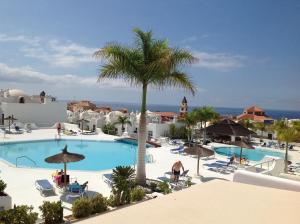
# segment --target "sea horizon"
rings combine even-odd
[[[109,106],[114,110],[125,108],[130,112],[134,111],[132,112],[140,111],[140,103],[136,103],[124,102],[96,101],[91,100],[89,101],[95,104],[99,107],[104,106]],[[291,110],[275,109],[261,108],[264,109],[267,115],[275,119],[287,118],[290,119],[300,119],[300,111],[295,110]],[[164,111],[175,112],[179,112],[179,109],[180,105],[174,105],[170,104],[168,105],[151,103],[147,105],[147,110],[154,111],[158,111],[162,112]],[[224,107],[207,105],[205,106],[210,106],[214,108],[220,115],[226,115],[231,116],[229,115],[235,116],[240,114],[243,112],[244,108],[240,107]],[[189,111],[193,110],[195,108],[203,106],[203,105],[198,106],[192,105],[193,106],[189,106]],[[63,101],[70,102],[75,101],[73,100],[61,100]],[[80,101],[81,100],[74,100],[76,101]]]

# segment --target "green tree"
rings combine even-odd
[[[174,138],[176,135],[176,125],[172,123],[172,124],[169,125],[169,130],[170,138]]]
[[[248,129],[254,129],[254,125],[252,121],[248,119],[241,119],[243,120],[239,120],[238,123],[242,125],[244,127]]]
[[[268,125],[263,122],[259,122],[254,124],[254,128],[255,130],[259,130],[261,133],[262,138],[263,136],[265,131],[266,132],[268,129],[269,131]]]
[[[116,122],[113,123],[113,125],[119,125],[120,123],[121,127],[122,133],[125,131],[125,127],[123,127],[127,124],[131,126],[132,124],[128,117],[126,116],[119,116]]]
[[[202,106],[204,107],[194,109],[193,111],[195,115],[197,121],[200,122],[201,122],[201,130],[202,128],[202,123],[204,123],[204,126],[203,141],[205,145],[206,141],[206,130],[205,130],[207,122],[219,119],[219,117],[220,115],[215,111],[213,107],[206,106]]]
[[[296,141],[300,139],[300,123],[296,122],[291,122],[290,124],[287,120],[283,120],[283,119],[275,122],[274,126],[274,130],[275,130],[277,135],[277,139],[280,141],[285,142],[285,167],[284,171],[287,172],[288,160],[288,144],[292,142]]]
[[[121,79],[134,86],[142,87],[141,114],[139,123],[138,142],[138,152],[137,169],[136,182],[141,185],[145,185],[146,181],[145,160],[146,140],[147,136],[146,127],[146,119],[147,91],[150,85],[162,89],[167,86],[183,87],[194,94],[195,88],[187,74],[181,71],[182,66],[190,64],[196,61],[196,59],[189,51],[177,48],[170,48],[166,40],[158,40],[153,38],[151,31],[145,32],[136,28],[133,31],[136,36],[136,40],[133,47],[122,46],[122,45],[115,43],[108,44],[94,53],[96,58],[104,59],[106,63],[101,67],[98,79],[99,81],[105,79]]]
[[[121,205],[125,204],[130,203],[131,199],[131,189],[133,188],[134,184],[134,176],[135,170],[129,166],[118,166],[113,170],[112,177],[113,183],[112,188],[112,192],[114,196],[115,204],[117,205]]]
[[[187,133],[187,137],[189,144],[189,146],[191,146],[191,142],[193,133],[193,129],[197,122],[196,117],[196,115],[194,111],[191,112],[186,114],[186,116],[184,118],[185,125]]]
[[[117,133],[116,129],[114,125],[115,124],[109,123],[107,124],[105,124],[102,129],[102,130],[105,134],[116,135]]]

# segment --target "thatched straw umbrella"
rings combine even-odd
[[[196,155],[197,157],[197,174],[199,177],[199,166],[200,158],[202,157],[206,157],[214,155],[214,151],[203,147],[201,146],[194,146],[196,147],[191,147],[184,149],[184,152],[187,154],[192,155]]]
[[[240,163],[241,165],[242,157],[242,152],[243,148],[252,149],[256,149],[251,145],[249,144],[242,140],[240,141],[231,142],[228,144],[233,145],[240,147]]]
[[[205,129],[206,133],[214,135],[219,135],[238,136],[249,136],[254,134],[256,133],[246,128],[240,124],[233,121],[229,119],[225,119],[215,124],[211,125],[206,128]]]
[[[13,115],[11,115],[5,118],[4,119],[4,120],[8,120],[9,124],[8,129],[9,127],[9,133],[10,131],[10,127],[13,122],[17,120],[16,117],[15,119]]]
[[[63,152],[49,157],[45,159],[46,162],[51,163],[64,163],[64,183],[66,187],[67,177],[66,173],[67,171],[67,163],[73,162],[77,162],[82,160],[85,159],[85,156],[80,154],[75,153],[71,153],[67,151],[67,144],[62,151]]]

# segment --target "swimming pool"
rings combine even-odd
[[[263,159],[266,155],[271,156],[283,158],[284,156],[284,154],[280,152],[276,152],[268,150],[260,149],[261,148],[251,149],[244,149],[243,147],[242,156],[249,160],[254,161],[259,161]],[[239,157],[240,155],[240,148],[238,147],[217,147],[219,148],[215,148],[215,152],[221,155],[230,157],[231,156],[235,154],[235,155]]]
[[[71,140],[44,140],[40,141],[21,142],[2,144],[0,146],[0,158],[1,158],[13,164],[16,164],[16,158],[22,156],[27,156],[35,162],[37,167],[55,169],[63,169],[63,164],[51,164],[44,161],[45,158],[61,152],[65,145],[68,145],[68,151],[85,155],[85,160],[68,164],[68,169],[75,170],[87,170],[94,171],[110,169],[114,168],[119,165],[133,165],[136,160],[136,151],[137,147],[136,143],[128,143],[111,141]],[[34,166],[33,162],[26,158],[20,158],[18,161],[18,166],[26,166],[32,167]]]

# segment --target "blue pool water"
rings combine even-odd
[[[258,148],[254,149],[244,149],[243,147],[242,156],[243,157],[244,157],[248,160],[255,161],[259,161],[263,159],[266,155],[271,156],[279,157],[283,158],[284,156],[284,154],[280,152],[275,152]],[[215,148],[216,153],[220,154],[221,155],[227,156],[229,157],[235,154],[238,158],[240,155],[240,148],[236,147],[217,147],[219,148]]]
[[[46,140],[44,141],[36,141],[16,143],[0,144],[0,157],[9,162],[15,165],[17,157],[25,155],[35,161],[37,165],[37,167],[55,169],[63,169],[63,164],[51,164],[44,161],[45,158],[61,152],[65,145],[68,145],[68,151],[85,155],[85,160],[68,164],[68,169],[75,170],[88,170],[95,171],[115,168],[117,165],[133,165],[136,160],[136,149],[137,147],[135,143],[126,143],[110,141],[66,140],[54,141],[56,140]],[[32,162],[25,158],[21,158],[18,163],[21,166],[33,166]]]

